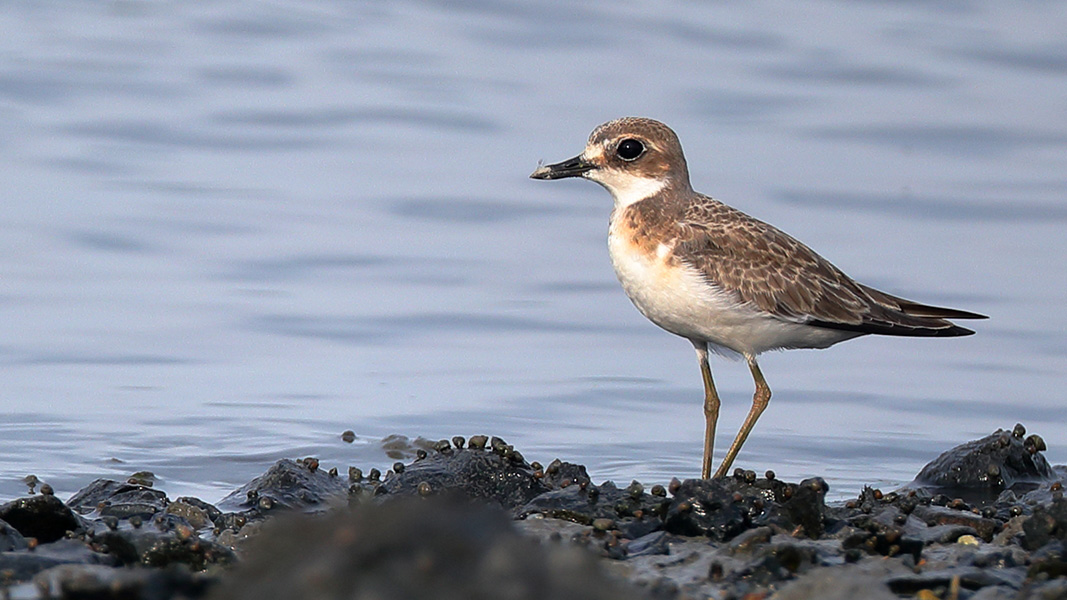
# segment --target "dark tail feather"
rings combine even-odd
[[[866,334],[876,334],[898,336],[921,337],[956,337],[974,335],[975,331],[938,319],[933,322],[939,321],[944,325],[924,325],[908,324],[879,321],[870,321],[856,324],[840,323],[821,321],[810,321],[806,324],[831,329],[856,332]],[[977,316],[969,318],[987,318],[982,316]]]
[[[986,315],[955,309],[926,305],[902,299],[896,300],[902,311],[911,316],[945,319],[988,319]]]
[[[988,317],[981,314],[955,309],[922,304],[883,292],[862,284],[857,285],[878,303],[890,309],[894,309],[907,315],[920,318],[941,319],[987,319]],[[955,335],[968,335],[972,332]]]

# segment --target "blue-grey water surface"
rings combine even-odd
[[[213,502],[283,457],[319,456],[325,466],[390,466],[379,440],[389,434],[435,438],[483,433],[501,435],[533,461],[559,457],[587,465],[594,480],[656,482],[698,474],[703,426],[700,379],[691,346],[645,322],[618,288],[604,248],[610,196],[588,181],[536,182],[526,178],[538,163],[577,155],[594,125],[625,114],[655,117],[675,127],[685,145],[695,187],[789,231],[863,282],[917,300],[987,313],[975,337],[944,340],[864,338],[828,350],[769,354],[760,361],[775,395],[737,464],[791,479],[820,474],[839,498],[867,484],[890,486],[906,482],[940,450],[1019,421],[1046,438],[1052,462],[1067,462],[1067,268],[1067,4],[1056,2],[614,2],[610,1],[168,2],[126,0],[111,2],[11,2],[0,7],[0,373],[0,500],[25,493],[22,477],[33,472],[65,495],[95,479],[150,470],[170,495],[194,494]],[[752,384],[743,362],[712,363],[723,399],[719,456],[749,407]],[[353,445],[339,439],[346,428],[359,436]]]

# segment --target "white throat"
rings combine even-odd
[[[630,174],[613,170],[594,170],[586,174],[587,178],[599,183],[611,193],[617,208],[623,208],[657,194],[667,187],[668,180],[661,178],[648,178],[635,176]]]

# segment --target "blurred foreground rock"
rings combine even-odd
[[[890,493],[868,488],[852,501],[826,505],[827,482],[818,477],[795,483],[741,469],[720,480],[673,480],[667,485],[592,483],[584,467],[556,460],[545,466],[530,462],[502,439],[482,436],[421,444],[402,454],[415,457],[386,471],[322,469],[316,459],[283,460],[214,506],[194,497],[172,499],[153,487],[151,474],[139,474],[125,482],[97,479],[63,503],[49,489],[0,505],[0,597],[109,599],[376,598],[781,598],[1056,598],[1067,597],[1067,501],[1063,497],[1064,467],[1050,467],[1041,455],[1045,443],[1018,426],[951,449],[924,468],[913,483]]]

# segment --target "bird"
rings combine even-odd
[[[725,477],[759,417],[767,407],[772,393],[756,361],[766,351],[792,349],[824,349],[843,341],[871,334],[924,337],[952,337],[972,335],[975,331],[954,324],[948,319],[986,319],[984,314],[917,303],[859,283],[803,243],[779,229],[692,188],[687,163],[678,136],[670,127],[654,119],[624,116],[594,128],[581,154],[556,164],[539,164],[530,177],[541,181],[580,177],[601,184],[615,200],[609,221],[608,245],[611,262],[623,289],[640,313],[662,329],[689,340],[696,352],[704,388],[705,437],[701,476],[710,479],[716,427],[721,403],[712,376],[708,353],[745,358],[755,386],[751,408],[714,476]]]

